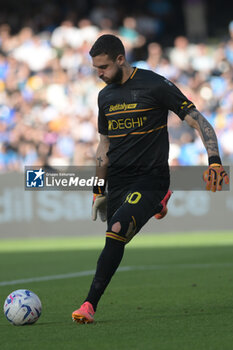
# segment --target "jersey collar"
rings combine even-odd
[[[138,69],[137,67],[133,67],[134,69],[132,73],[129,78],[129,79],[133,79],[133,78],[135,75]]]
[[[122,86],[129,82],[129,81],[133,79],[138,69],[137,67],[132,67],[134,68],[133,71],[127,80],[122,84],[121,83]]]

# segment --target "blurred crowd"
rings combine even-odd
[[[84,18],[75,23],[70,19],[65,20],[58,26],[49,30],[35,32],[31,26],[25,26],[15,33],[12,33],[10,24],[0,24],[0,172],[22,170],[25,165],[87,165],[94,164],[94,156],[98,141],[97,124],[97,98],[99,90],[104,87],[92,67],[91,60],[88,53],[91,46],[99,35],[110,33],[120,36],[126,48],[128,59],[132,65],[151,70],[173,81],[196,106],[214,127],[218,136],[221,155],[225,164],[233,163],[233,21],[226,30],[228,37],[220,42],[210,45],[201,42],[193,43],[183,36],[176,37],[171,47],[165,47],[150,38],[150,34],[155,28],[145,21],[138,22],[134,17],[125,17],[120,26],[115,28],[109,18],[101,17],[101,13],[94,13],[91,18]],[[207,164],[207,156],[201,141],[194,130],[190,128],[176,116],[169,114],[170,151],[169,161],[171,165],[188,165]],[[101,25],[97,25],[94,16],[100,16]]]

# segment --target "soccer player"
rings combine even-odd
[[[150,218],[154,216],[159,220],[166,215],[167,210],[166,206],[171,194],[169,187],[169,173],[168,158],[169,146],[167,126],[168,110],[175,112],[181,120],[185,120],[189,125],[197,130],[208,153],[209,167],[204,174],[207,190],[221,190],[223,180],[229,184],[229,179],[221,163],[216,136],[212,126],[172,82],[152,71],[134,68],[126,61],[124,46],[118,37],[111,35],[102,35],[95,42],[90,51],[94,66],[97,70],[99,76],[107,85],[100,91],[98,101],[99,110],[98,127],[100,138],[96,156],[96,175],[108,182],[108,194],[105,193],[105,186],[99,187],[94,187],[92,217],[95,221],[98,213],[103,222],[107,219],[106,243],[98,260],[96,272],[86,299],[79,309],[72,313],[72,319],[78,323],[93,323],[94,315],[99,301],[121,261],[124,253],[125,246]]]

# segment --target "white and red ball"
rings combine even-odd
[[[8,321],[14,325],[21,325],[32,324],[36,322],[39,318],[41,314],[42,306],[41,302],[39,298],[36,294],[29,290],[23,289],[18,289],[20,290],[13,291],[6,299],[4,303],[4,313]]]

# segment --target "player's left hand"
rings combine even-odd
[[[225,184],[229,184],[229,178],[226,172],[221,164],[214,163],[209,166],[207,170],[205,170],[203,174],[203,178],[206,183],[206,190],[210,191],[211,190],[212,192],[221,191],[222,189],[223,179],[225,183]]]

